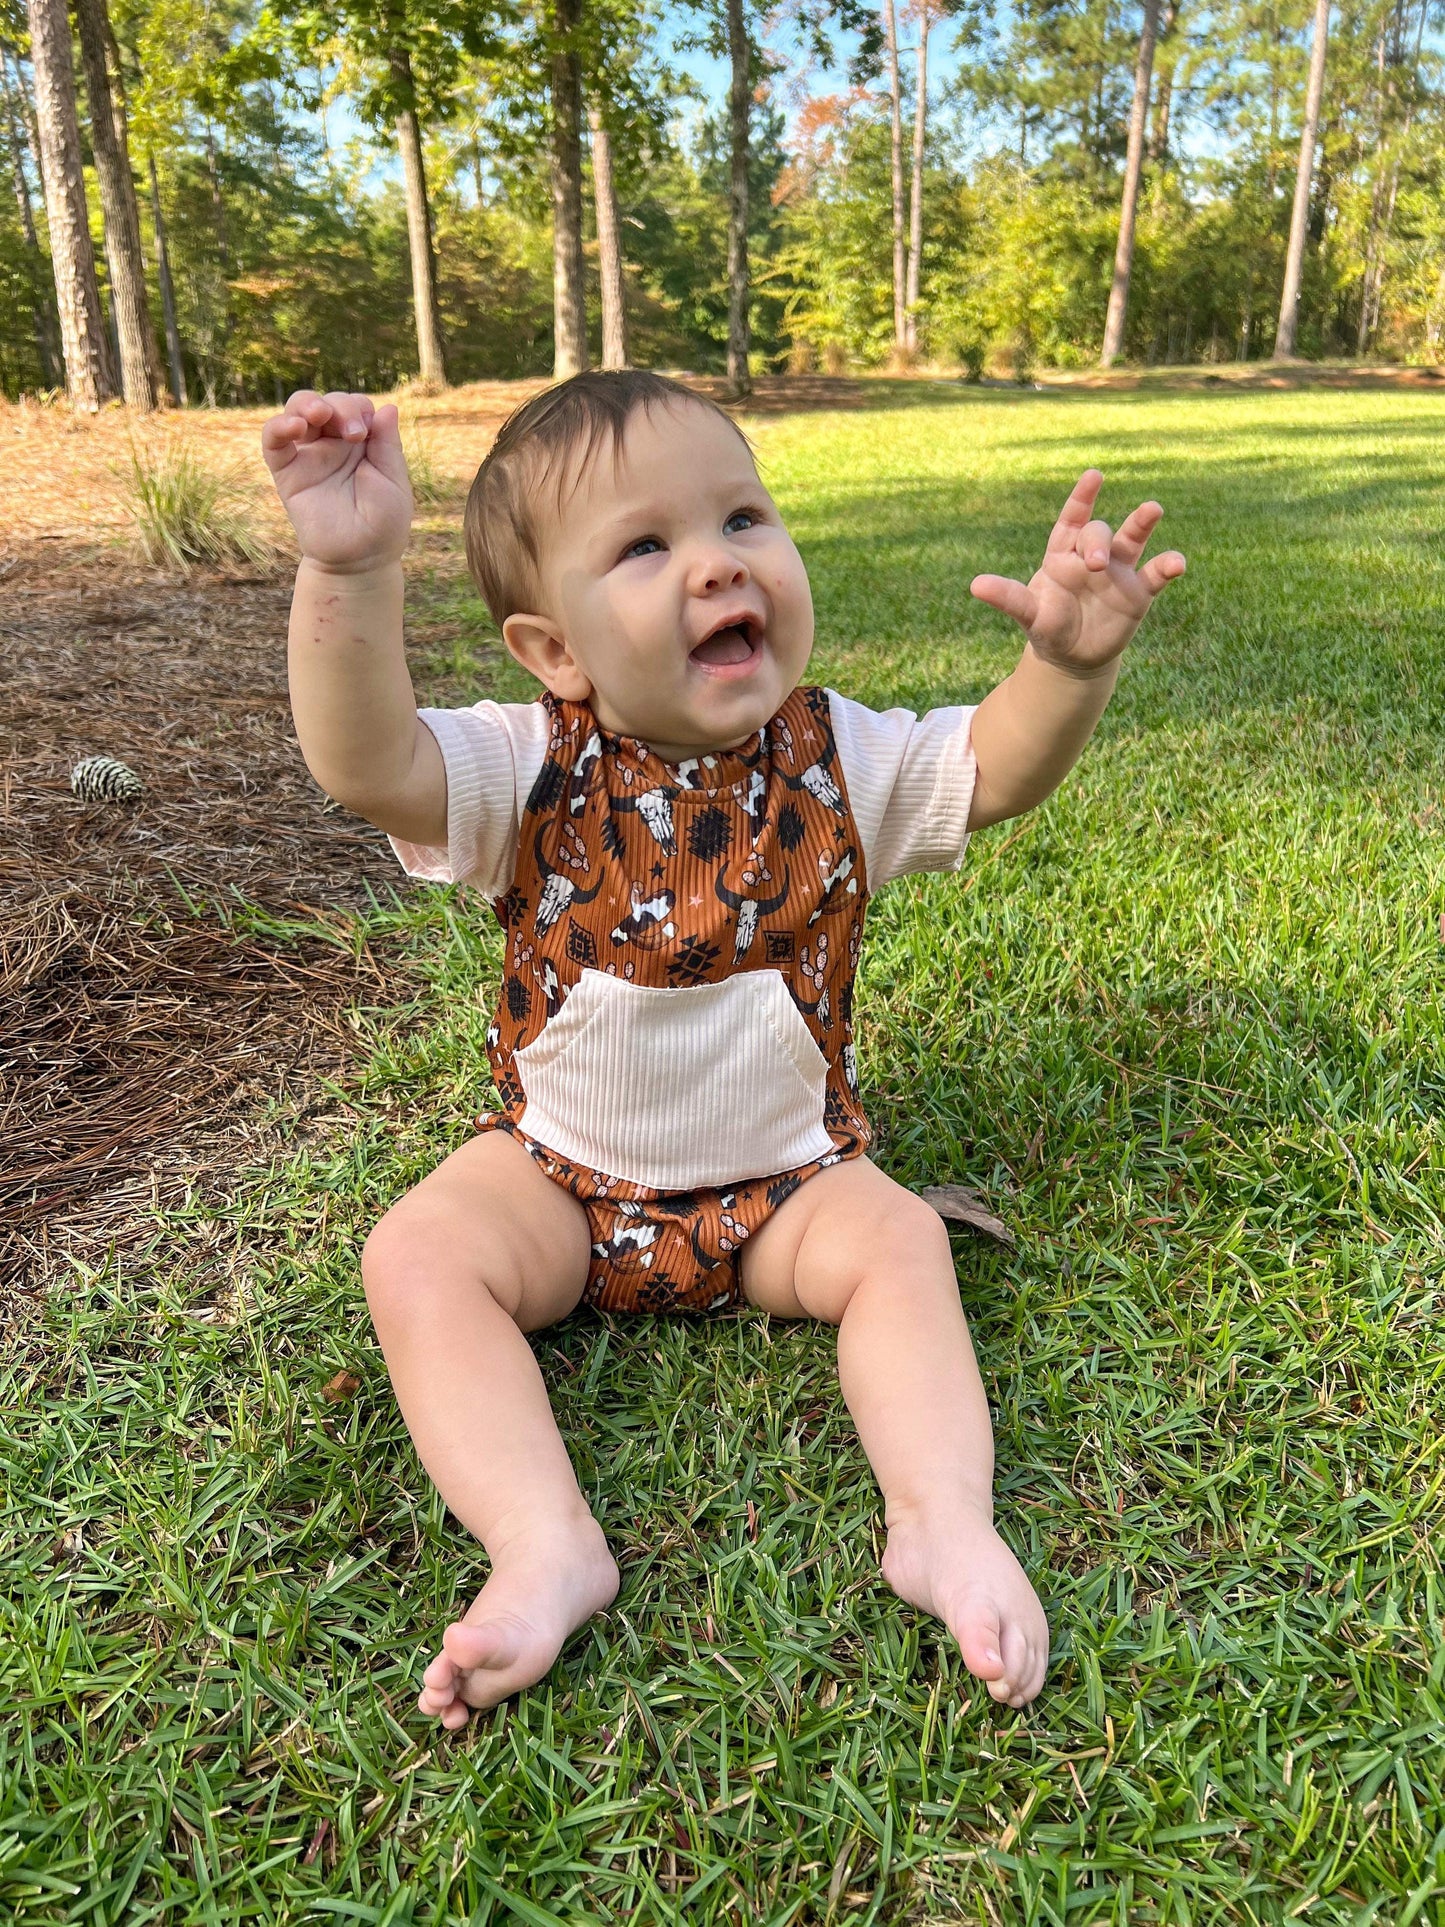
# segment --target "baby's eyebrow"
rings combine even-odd
[[[609,546],[634,530],[645,530],[649,524],[663,520],[663,513],[650,504],[642,504],[625,509],[611,516],[597,527],[594,538],[599,546]]]

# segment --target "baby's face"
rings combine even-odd
[[[802,678],[814,637],[807,571],[741,439],[727,423],[702,407],[681,403],[631,415],[617,466],[604,445],[544,535],[540,574],[544,615],[510,617],[504,631],[513,650],[560,698],[588,702],[603,729],[644,739],[669,763],[741,744],[772,717]]]

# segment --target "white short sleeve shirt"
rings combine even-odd
[[[830,716],[854,817],[862,839],[870,895],[894,878],[913,872],[958,870],[964,862],[976,769],[971,737],[973,706],[940,707],[920,715],[899,706],[880,713],[829,688]],[[421,708],[418,713],[440,747],[447,778],[447,843],[444,848],[388,838],[406,873],[428,881],[472,885],[491,899],[505,895],[513,880],[520,823],[547,751],[549,719],[542,703],[514,704],[486,700],[462,709]]]

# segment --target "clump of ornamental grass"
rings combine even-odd
[[[169,565],[186,574],[193,566],[266,565],[275,559],[274,543],[258,527],[248,509],[236,473],[208,466],[185,435],[170,435],[145,447],[130,439],[130,474],[124,485],[125,504],[140,546],[151,564]]]
[[[402,441],[415,503],[422,507],[434,507],[442,501],[448,492],[448,483],[437,467],[431,441],[422,434],[417,415],[411,411],[403,413],[399,410]]]

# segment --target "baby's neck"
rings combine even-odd
[[[673,766],[690,761],[701,761],[710,756],[715,756],[742,749],[752,742],[758,733],[755,729],[732,743],[689,747],[654,743],[644,738],[635,739],[645,742],[648,749],[661,760]]]
[[[664,763],[675,765],[744,749],[756,739],[758,732],[756,728],[728,742],[685,745],[659,742],[623,724],[614,725],[596,718],[601,727],[611,735],[639,743]]]

